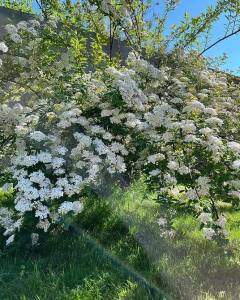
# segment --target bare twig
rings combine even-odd
[[[219,43],[232,36],[235,35],[240,32],[240,26],[237,30],[221,38],[206,48],[198,55],[200,56],[204,53],[212,48]]]
[[[36,1],[36,2],[40,10],[42,10],[42,6],[40,2],[37,0]]]

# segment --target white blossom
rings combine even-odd
[[[209,213],[202,212],[199,216],[198,218],[202,223],[206,225],[208,223],[212,222],[212,215],[213,214]]]
[[[240,160],[235,160],[232,165],[232,168],[236,170],[240,170]]]
[[[214,235],[216,235],[215,231],[211,228],[205,227],[203,229],[203,234],[207,239],[211,240],[212,239]]]
[[[35,131],[31,133],[30,134],[30,138],[38,142],[40,142],[46,140],[46,138],[47,138],[45,134],[40,131]]]
[[[7,246],[12,243],[13,243],[15,238],[15,234],[11,235],[6,241],[6,246]]]
[[[229,142],[227,145],[229,148],[230,149],[234,152],[238,153],[239,155],[240,153],[240,144],[236,142]]]
[[[8,48],[6,44],[4,42],[0,42],[0,51],[2,51],[4,53],[8,52]]]
[[[37,245],[38,243],[39,238],[39,234],[37,233],[32,233],[31,236],[32,245]]]
[[[157,221],[158,225],[161,226],[166,226],[167,224],[167,219],[163,218],[159,218]]]

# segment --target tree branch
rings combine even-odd
[[[237,30],[221,38],[206,48],[198,55],[200,56],[207,51],[219,43],[232,36],[240,32],[240,26]]]
[[[37,5],[38,5],[40,10],[42,10],[42,7],[41,3],[37,0],[36,1]]]

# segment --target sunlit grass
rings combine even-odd
[[[74,221],[75,225],[85,234],[62,233],[58,236],[52,236],[35,249],[20,250],[14,249],[2,253],[0,260],[0,299],[137,299],[157,299],[131,272],[135,273],[149,284],[166,291],[175,299],[191,300],[240,299],[240,212],[220,203],[221,207],[228,219],[229,241],[222,244],[216,241],[208,241],[203,237],[198,220],[187,213],[174,212],[168,209],[164,209],[156,199],[156,194],[148,191],[142,179],[124,190],[114,188],[112,195],[104,199],[87,199],[85,210]],[[172,238],[161,238],[160,233],[160,228],[157,222],[159,217],[167,217],[176,235]],[[122,263],[124,267],[119,267],[118,260]]]

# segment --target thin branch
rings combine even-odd
[[[0,79],[0,81],[4,82],[5,83],[13,83],[21,87],[26,88],[27,88],[31,91],[37,96],[40,98],[43,96],[38,92],[36,91],[31,87],[29,85],[18,82],[13,79],[8,80]]]
[[[111,63],[112,60],[112,55],[113,43],[113,39],[112,24],[112,19],[110,15],[109,18],[109,23],[110,21],[109,26],[109,59]]]
[[[36,1],[37,5],[38,5],[40,10],[42,10],[42,7],[41,3],[37,0]]]
[[[138,47],[140,51],[141,52],[142,52],[141,49],[142,49],[141,45],[142,43],[141,38],[141,34],[140,25],[139,25],[135,10],[134,9],[134,8],[131,3],[131,1],[127,1],[128,7],[130,8],[132,15],[130,15],[132,22],[135,27],[136,31],[136,36],[138,40]]]
[[[206,48],[198,55],[200,56],[207,51],[212,48],[219,43],[232,36],[240,32],[240,26],[238,29],[230,34],[227,35],[221,38]]]

